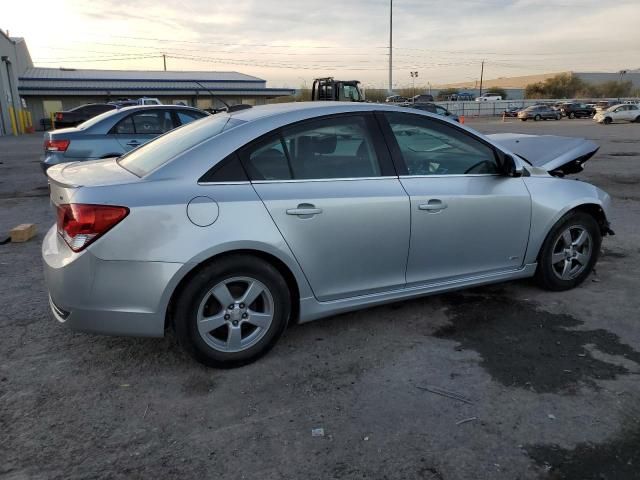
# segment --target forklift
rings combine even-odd
[[[317,78],[313,81],[311,101],[340,101],[365,102],[364,94],[360,87],[360,82],[356,80],[336,80],[332,77],[327,77],[323,78]]]

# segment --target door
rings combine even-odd
[[[113,127],[110,133],[115,136],[125,153],[172,129],[175,127],[170,111],[162,109],[150,109],[135,112],[126,117]]]
[[[304,272],[317,299],[323,301],[349,297],[404,287],[405,271],[409,242],[410,214],[408,197],[395,174],[391,160],[382,140],[374,116],[365,114],[324,117],[286,127],[242,150],[240,156],[256,190]]]
[[[389,128],[387,132],[402,184],[410,196],[411,210],[411,242],[406,274],[408,286],[469,277],[494,272],[515,269],[523,265],[529,234],[531,202],[529,193],[522,179],[500,176],[494,148],[477,137],[455,126],[428,117],[405,113],[385,113]]]

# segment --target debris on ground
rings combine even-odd
[[[456,422],[456,425],[460,425],[477,420],[477,417],[473,416],[475,417],[472,417],[460,420],[461,421]]]
[[[458,393],[451,391],[445,390],[441,388],[435,386],[431,386],[416,386],[416,388],[449,398],[469,404],[474,404],[471,400]]]
[[[10,232],[11,240],[14,243],[20,243],[25,242],[34,237],[37,233],[35,224],[20,224],[12,229]]]
[[[323,437],[324,435],[324,428],[313,428],[311,431],[312,436],[315,437]]]

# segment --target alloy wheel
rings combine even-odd
[[[267,332],[273,321],[274,315],[274,302],[272,294],[262,282],[250,277],[233,277],[220,282],[205,294],[200,303],[197,316],[197,325],[200,336],[210,347],[220,352],[231,353],[245,350],[256,344]]]
[[[578,277],[587,267],[592,256],[592,249],[593,241],[587,229],[579,225],[575,225],[567,228],[556,240],[551,258],[552,268],[556,276],[562,280],[572,280]]]

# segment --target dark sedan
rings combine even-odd
[[[585,104],[581,103],[566,103],[568,104],[563,104],[560,108],[562,115],[567,117],[571,119],[576,118],[590,118],[596,113],[595,108],[590,107]]]
[[[535,105],[526,108],[517,113],[517,118],[523,121],[525,121],[529,119],[533,119],[535,121],[551,119],[557,120],[561,120],[561,113],[557,111],[546,105]]]
[[[403,105],[407,107],[420,110],[425,111],[447,117],[454,121],[459,122],[459,117],[455,114],[449,111],[445,108],[439,105],[433,103],[427,102],[423,102],[419,103],[410,103]]]
[[[73,127],[98,115],[117,108],[117,106],[113,104],[104,104],[97,103],[93,104],[87,104],[65,111],[55,112],[53,129]]]

